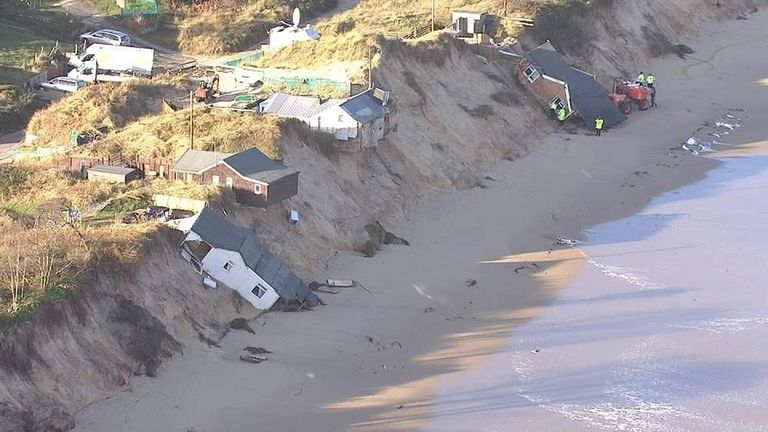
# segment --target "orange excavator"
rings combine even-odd
[[[625,116],[631,113],[633,104],[637,105],[638,109],[642,111],[647,110],[651,105],[651,95],[654,90],[652,87],[648,87],[643,84],[617,79],[614,83],[612,92],[608,95],[611,101]]]
[[[198,86],[194,93],[194,98],[195,102],[201,102],[210,103],[215,95],[220,92],[219,85],[219,78],[218,74],[215,74],[210,81],[202,80],[200,81]]]

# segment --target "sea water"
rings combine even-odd
[[[704,180],[656,198],[646,209],[631,217],[595,226],[585,233],[586,242],[572,246],[583,253],[586,269],[542,315],[511,332],[511,347],[482,366],[442,383],[433,401],[435,417],[426,429],[445,431],[573,431],[597,430],[624,431],[768,431],[768,226],[768,154],[721,159],[722,165],[710,172]]]

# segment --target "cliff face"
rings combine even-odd
[[[0,431],[45,431],[68,430],[73,425],[69,413],[97,400],[104,398],[126,384],[134,374],[152,375],[163,360],[181,353],[182,343],[196,339],[216,339],[224,330],[224,325],[242,310],[244,316],[256,314],[228,290],[208,291],[177,253],[175,233],[162,232],[157,235],[139,267],[99,277],[63,302],[43,305],[32,320],[3,329],[0,338]]]
[[[512,63],[503,59],[486,60],[464,45],[449,41],[434,49],[389,43],[382,47],[383,60],[376,73],[376,83],[392,91],[397,128],[376,149],[360,152],[347,143],[325,144],[296,125],[288,125],[280,141],[287,164],[301,170],[299,195],[266,211],[232,207],[225,209],[238,223],[253,227],[277,255],[291,263],[302,277],[310,278],[324,268],[336,249],[360,249],[368,238],[364,226],[378,220],[386,226],[408,217],[409,212],[431,195],[446,190],[479,186],[486,180],[476,174],[501,158],[522,157],[540,134],[550,129],[546,114],[515,81]],[[251,317],[258,314],[229,290],[207,290],[177,253],[178,236],[161,231],[135,269],[100,276],[65,301],[43,306],[32,320],[3,329],[0,335],[0,431],[58,431],[72,428],[70,413],[119,390],[136,374],[154,374],[163,361],[181,353],[185,344],[216,340],[235,316]],[[651,56],[672,52],[683,36],[692,34],[705,19],[745,16],[764,0],[701,1],[697,0],[599,0],[593,8],[573,10],[560,17],[540,18],[535,31],[524,36],[522,43],[528,49],[548,38],[576,63],[606,79],[641,69]],[[300,210],[301,220],[296,226],[286,223],[287,209]]]

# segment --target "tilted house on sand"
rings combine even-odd
[[[519,64],[518,78],[523,85],[530,90],[539,102],[546,108],[553,102],[566,109],[568,116],[577,115],[583,120],[588,128],[592,128],[596,117],[600,115],[605,119],[604,127],[610,127],[627,119],[611,102],[607,92],[597,81],[594,75],[570,66],[562,55],[548,41],[528,53]]]
[[[213,279],[236,291],[256,308],[267,310],[279,300],[287,304],[295,304],[311,307],[318,304],[319,300],[310,288],[264,246],[260,242],[253,231],[233,224],[210,208],[205,208],[197,215],[179,224],[179,229],[186,234],[180,246],[183,258],[188,261],[197,272]]]
[[[377,89],[371,89],[346,99],[330,99],[323,101],[316,97],[308,96],[299,96],[277,93],[260,104],[260,112],[264,114],[270,114],[285,118],[294,118],[306,123],[311,129],[331,133],[339,140],[350,140],[359,138],[363,147],[374,147],[390,130],[390,113],[386,106],[389,100],[389,92]]]
[[[173,179],[204,184],[210,184],[233,189],[235,193],[235,198],[237,202],[245,205],[265,208],[298,194],[298,170],[288,168],[281,163],[271,159],[256,148],[251,148],[235,154],[191,149],[186,151],[170,170]]]

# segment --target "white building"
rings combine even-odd
[[[297,119],[309,125],[311,129],[332,133],[339,140],[350,140],[362,135],[362,143],[364,147],[373,147],[388,131],[389,112],[385,106],[389,98],[389,92],[372,89],[346,99],[330,99],[323,102],[317,97],[307,96],[297,96],[277,93],[260,104],[260,112],[267,114],[272,114],[280,117]]]
[[[320,34],[310,25],[308,23],[305,27],[291,26],[280,26],[272,28],[269,32],[269,50],[275,50],[287,46],[299,41],[305,41],[316,40],[320,38]]]
[[[251,230],[232,224],[210,208],[204,208],[197,216],[179,224],[178,228],[186,234],[180,246],[182,257],[190,263],[198,273],[205,275],[236,291],[256,308],[267,310],[280,299],[287,303],[297,302],[313,306],[318,303],[318,298],[298,277],[263,246]]]

